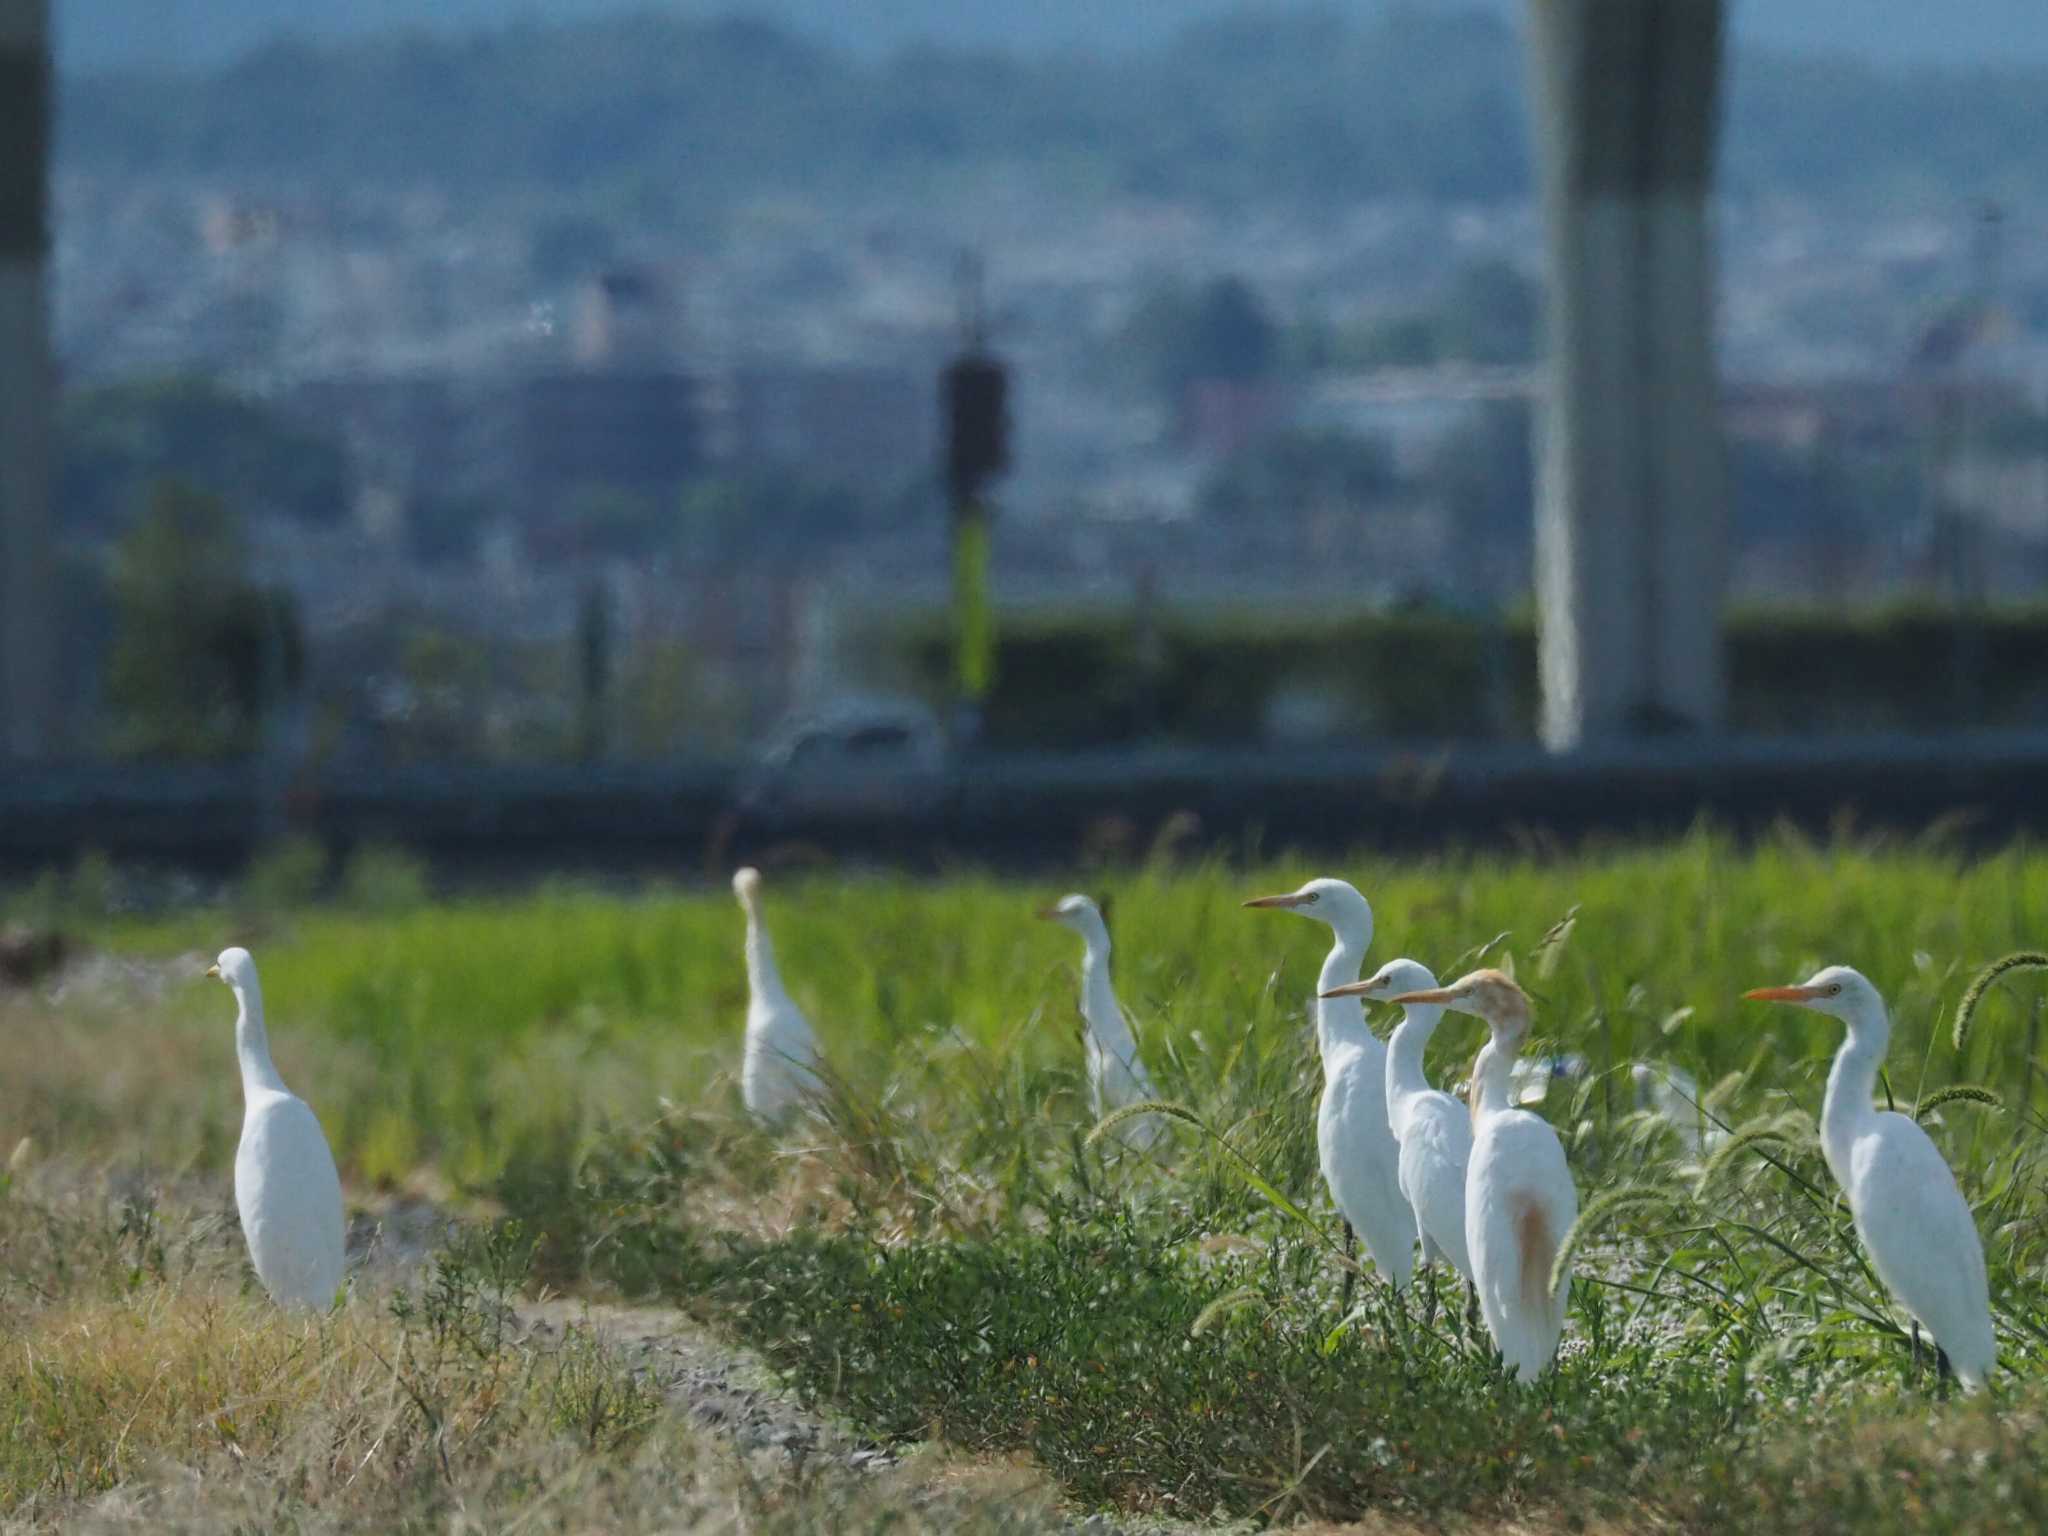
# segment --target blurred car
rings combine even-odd
[[[936,715],[918,700],[883,696],[848,696],[788,719],[774,731],[746,773],[740,796],[741,808],[749,813],[794,816],[906,811],[933,804],[948,786],[950,757],[946,735]]]

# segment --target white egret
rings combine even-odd
[[[1473,1140],[1472,1117],[1466,1106],[1428,1084],[1424,1068],[1426,1046],[1444,1010],[1440,1005],[1410,1002],[1387,1044],[1385,1078],[1389,1124],[1399,1146],[1398,1183],[1412,1210],[1425,1265],[1442,1256],[1468,1282],[1473,1278],[1465,1227],[1465,1184]],[[1437,977],[1419,962],[1404,958],[1390,961],[1365,981],[1332,989],[1333,995],[1380,999],[1437,988]]]
[[[1472,1071],[1473,1145],[1466,1182],[1466,1238],[1482,1314],[1507,1366],[1524,1382],[1539,1374],[1556,1353],[1565,1319],[1569,1274],[1552,1290],[1550,1272],[1578,1211],[1577,1195],[1558,1136],[1545,1120],[1511,1103],[1512,1067],[1531,1023],[1528,999],[1511,978],[1496,970],[1482,968],[1445,987],[1394,995],[1389,1002],[1438,1004],[1483,1018],[1491,1030]]]
[[[1111,978],[1111,941],[1104,915],[1094,899],[1075,892],[1036,914],[1042,919],[1059,923],[1080,935],[1083,945],[1080,1005],[1092,1110],[1098,1120],[1118,1108],[1158,1097],[1143,1063],[1128,1018],[1117,1000]],[[1152,1145],[1165,1130],[1163,1121],[1147,1114],[1124,1124],[1118,1131],[1125,1144],[1142,1150]]]
[[[1706,1114],[1697,1080],[1684,1069],[1664,1063],[1637,1061],[1631,1065],[1630,1074],[1637,1108],[1655,1113],[1672,1127],[1685,1150],[1692,1155],[1712,1151],[1725,1142],[1727,1133]]]
[[[1758,988],[1744,994],[1747,999],[1793,1003],[1840,1019],[1848,1029],[1827,1080],[1820,1127],[1822,1148],[1830,1170],[1846,1191],[1854,1226],[1876,1272],[1892,1295],[1935,1339],[1939,1372],[1944,1379],[1951,1367],[1969,1389],[1981,1385],[1995,1363],[1996,1347],[1981,1238],[1951,1169],[1924,1130],[1908,1115],[1877,1111],[1873,1102],[1878,1070],[1889,1042],[1890,1026],[1883,998],[1867,979],[1849,966],[1828,966],[1800,985]]]
[[[756,868],[744,867],[734,873],[732,887],[746,918],[745,958],[749,989],[742,1071],[742,1097],[749,1112],[766,1122],[775,1122],[819,1089],[817,1044],[812,1027],[785,988],[775,960],[772,944],[760,911],[761,876]]]
[[[247,950],[237,947],[224,950],[206,974],[224,981],[237,1001],[236,1044],[245,1101],[245,1115],[235,1163],[235,1194],[240,1222],[257,1277],[280,1306],[321,1309],[334,1303],[344,1275],[344,1225],[341,1187],[328,1143],[312,1109],[287,1089],[271,1058],[256,967]]]
[[[1346,881],[1322,877],[1308,882],[1295,892],[1249,900],[1245,907],[1286,910],[1327,924],[1335,936],[1320,973],[1314,1012],[1325,1083],[1318,1111],[1318,1148],[1322,1173],[1348,1228],[1361,1238],[1376,1267],[1397,1292],[1405,1287],[1413,1275],[1416,1220],[1399,1182],[1399,1149],[1388,1120],[1386,1049],[1367,1024],[1356,996],[1331,996],[1333,990],[1356,982],[1373,935],[1373,914],[1365,897]]]

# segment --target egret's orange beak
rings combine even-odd
[[[1822,995],[1823,989],[1801,985],[1756,988],[1742,994],[1745,1000],[1803,1003]]]
[[[1446,987],[1405,993],[1386,1000],[1393,1004],[1402,1005],[1421,1003],[1426,1004],[1451,1005],[1457,1000],[1458,994],[1451,988]]]
[[[208,978],[221,979],[221,971],[218,962],[209,966],[205,974]]]
[[[1319,998],[1326,999],[1370,995],[1376,984],[1376,979],[1369,979],[1342,985],[1320,993]]]
[[[1241,904],[1248,909],[1293,909],[1304,904],[1305,898],[1299,892],[1261,897],[1247,900]]]
[[[1035,913],[1036,917],[1043,920],[1059,920],[1061,915],[1057,908],[1049,907],[1040,909]]]

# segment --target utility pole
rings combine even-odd
[[[1009,466],[1008,376],[1005,366],[987,350],[980,259],[972,253],[963,256],[960,272],[963,350],[950,361],[941,377],[946,426],[945,469],[951,517],[953,556],[954,734],[957,741],[970,741],[979,733],[982,708],[993,681],[996,643],[990,576],[991,516],[987,486]]]
[[[53,372],[50,355],[44,276],[50,241],[48,183],[52,87],[48,0],[0,0],[0,760],[34,759],[52,751],[55,649],[50,495]]]
[[[1707,208],[1717,134],[1724,0],[1530,0],[1529,15],[1547,261],[1548,384],[1542,407],[1535,542],[1543,737],[1553,751],[1668,730],[1714,730],[1725,714],[1721,627],[1727,487],[1712,339],[1712,280]]]

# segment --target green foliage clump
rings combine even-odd
[[[262,405],[232,393],[209,379],[175,377],[94,389],[66,400],[60,425],[61,458],[59,490],[69,525],[106,535],[130,525],[151,487],[167,478],[250,509],[314,524],[333,524],[347,514],[348,466],[338,444],[295,426]]]
[[[259,586],[250,577],[239,523],[218,498],[178,482],[164,480],[151,489],[147,510],[116,545],[111,583],[115,631],[105,682],[115,748],[124,755],[153,758],[218,758],[246,754],[257,746],[263,715],[298,680],[303,646],[296,611],[288,593]]]

